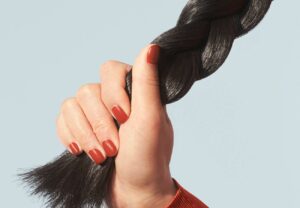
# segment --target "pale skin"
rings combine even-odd
[[[116,61],[108,61],[100,67],[100,83],[96,83],[86,84],[80,87],[75,96],[67,99],[63,103],[56,122],[58,135],[60,140],[67,148],[70,143],[75,142],[79,145],[81,151],[88,153],[91,149],[98,149],[106,159],[108,157],[101,143],[109,137],[118,150],[115,160],[115,169],[111,183],[111,191],[108,200],[112,208],[159,207],[166,207],[170,202],[176,193],[177,188],[172,179],[169,166],[173,147],[173,130],[172,125],[166,110],[166,106],[161,104],[159,89],[157,68],[156,64],[147,62],[149,51],[154,45],[151,44],[144,48],[137,57],[132,69],[132,96],[131,103],[125,89],[125,78],[131,67],[127,64]],[[111,108],[116,105],[120,106],[128,116],[128,119],[120,125],[119,132],[113,121],[114,115]]]

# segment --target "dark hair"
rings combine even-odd
[[[234,39],[243,35],[255,27],[262,19],[268,10],[272,0],[189,0],[182,12],[176,26],[155,39],[152,43],[158,44],[161,48],[160,59],[158,65],[160,84],[161,99],[163,104],[167,104],[178,100],[184,96],[190,89],[195,81],[205,78],[215,72],[223,63],[227,57],[231,49]],[[107,197],[109,192],[111,177],[114,170],[114,158],[109,158],[101,165],[97,165],[84,153],[76,157],[67,151],[65,151],[53,161],[43,166],[35,168],[23,173],[17,175],[32,188],[32,194],[37,194],[47,198],[46,205],[50,207],[80,208],[81,207],[99,207]],[[126,75],[126,91],[131,98],[131,71]],[[116,126],[119,127],[115,119]]]

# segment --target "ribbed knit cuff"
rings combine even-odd
[[[173,178],[172,178],[178,189],[174,197],[167,207],[165,208],[208,208],[208,206],[206,205],[192,194],[185,189]]]

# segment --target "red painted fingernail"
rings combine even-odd
[[[117,153],[117,149],[111,140],[108,139],[108,140],[103,141],[102,144],[105,151],[108,157],[112,157],[116,155]]]
[[[69,143],[69,148],[72,154],[77,155],[80,153],[80,149],[78,145],[74,142],[73,141],[70,145]]]
[[[92,149],[94,150],[90,150],[89,153],[89,154],[92,158],[96,164],[101,164],[105,159],[105,158],[102,154],[98,149]]]
[[[157,64],[159,59],[160,47],[157,45],[151,45],[149,49],[148,48],[147,58],[147,62],[151,64]]]
[[[129,118],[128,117],[121,107],[117,105],[116,105],[112,108],[112,112],[114,116],[117,120],[118,122],[122,124],[122,123],[127,122],[125,121]]]

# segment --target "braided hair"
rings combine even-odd
[[[161,51],[158,66],[159,79],[160,83],[160,94],[162,103],[166,104],[177,101],[185,95],[190,89],[194,82],[209,76],[213,73],[223,64],[231,49],[234,40],[250,31],[263,19],[271,4],[272,0],[189,0],[183,10],[179,18],[175,27],[167,31],[156,38],[151,43],[157,44],[161,47]],[[102,165],[97,165],[90,160],[88,156],[84,153],[76,157],[67,151],[65,151],[51,162],[23,173],[17,175],[32,188],[31,194],[35,194],[47,198],[46,205],[50,207],[78,208],[85,207],[100,207],[108,196],[112,175],[115,167],[114,158],[108,158]],[[126,77],[126,91],[131,99],[131,87],[132,75],[130,71]],[[119,128],[118,121],[114,120],[117,127]]]

